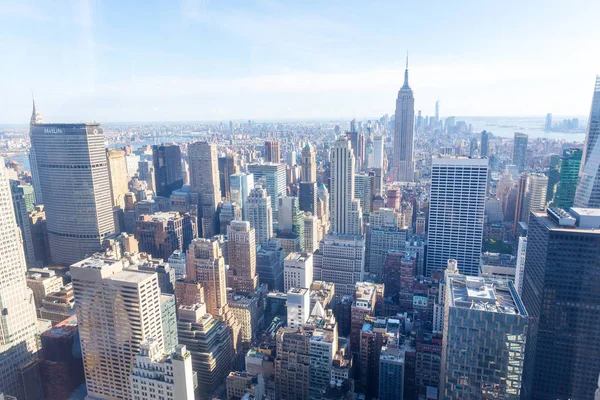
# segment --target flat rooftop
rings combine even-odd
[[[304,262],[308,260],[308,259],[312,257],[312,254],[304,253],[293,252],[289,254],[285,257],[286,262],[288,260],[293,261]]]
[[[475,277],[459,275],[449,276],[451,306],[459,308],[472,309],[482,311],[516,315],[527,315],[519,297],[511,282],[499,280],[492,280],[481,277]]]
[[[121,261],[112,259],[97,257],[96,255],[91,257],[87,258],[71,265],[71,267],[94,269],[100,270],[113,265],[117,263],[121,263]]]

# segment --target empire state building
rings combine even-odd
[[[395,120],[395,125],[392,169],[390,175],[393,181],[412,182],[414,178],[413,143],[414,121],[414,99],[413,92],[408,83],[408,58],[407,56],[404,83],[400,90],[396,101]]]

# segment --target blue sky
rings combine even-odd
[[[45,119],[53,121],[79,120],[118,121],[261,119],[371,117],[393,112],[396,94],[402,83],[405,54],[409,51],[410,83],[415,93],[416,107],[431,115],[436,98],[441,100],[441,115],[544,115],[547,111],[559,115],[587,116],[589,110],[595,74],[600,74],[599,25],[600,1],[511,0],[501,1],[316,1],[158,0],[136,1],[0,0],[0,77],[0,123],[26,123],[30,114],[32,88]]]

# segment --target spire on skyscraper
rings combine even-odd
[[[35,100],[32,91],[32,98],[33,106],[31,118],[30,123],[30,125],[42,124],[44,122],[42,117],[38,110],[36,109]]]
[[[406,61],[406,65],[404,79],[404,83],[402,88],[409,88],[408,81],[408,52],[407,50]]]

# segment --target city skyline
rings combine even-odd
[[[163,2],[132,8],[131,12],[143,12],[144,18],[130,20],[127,10],[91,0],[57,7],[45,1],[27,4],[6,1],[0,8],[0,22],[5,27],[0,39],[13,60],[0,71],[11,78],[0,83],[0,90],[7,95],[0,99],[0,123],[19,123],[17,116],[29,110],[29,92],[31,88],[42,103],[50,105],[44,112],[50,120],[154,121],[187,121],[191,120],[323,118],[391,114],[395,88],[402,84],[405,50],[411,53],[411,86],[418,95],[415,108],[433,116],[436,99],[441,101],[440,115],[545,115],[548,111],[558,115],[587,115],[589,108],[589,82],[598,71],[600,56],[589,50],[597,33],[593,18],[600,5],[590,3],[580,7],[534,2],[525,5],[457,4],[450,8],[442,4],[425,10],[416,5],[402,5],[385,2],[369,5],[335,2],[322,9],[309,4],[285,4],[275,1],[261,1],[250,5],[187,0],[168,8]],[[401,26],[392,23],[391,16],[407,17]],[[558,49],[568,44],[569,57],[561,57]],[[54,60],[49,63],[35,63],[40,56]],[[462,29],[455,26],[456,17],[464,21]],[[36,27],[24,33],[23,25]],[[568,27],[577,22],[577,31]],[[77,65],[68,61],[76,57]]]

